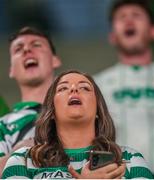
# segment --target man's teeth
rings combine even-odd
[[[26,64],[36,63],[38,62],[34,59],[28,59],[29,60],[26,60],[25,64],[28,65]]]
[[[26,67],[27,67],[31,65],[37,65],[37,63],[36,59],[28,59],[27,61],[26,59],[25,66]]]

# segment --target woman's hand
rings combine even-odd
[[[73,178],[80,179],[119,179],[123,177],[125,173],[126,165],[127,164],[123,163],[119,166],[118,164],[114,163],[110,164],[100,168],[94,170],[90,170],[89,167],[89,163],[87,163],[82,169],[81,174],[80,174],[77,172],[75,170],[70,164],[69,169],[69,171],[71,174]]]

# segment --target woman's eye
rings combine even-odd
[[[57,91],[60,92],[64,91],[68,89],[67,87],[61,87],[60,89],[59,87]]]
[[[90,88],[85,86],[79,88],[82,90],[89,91],[90,91]]]

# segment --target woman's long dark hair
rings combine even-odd
[[[56,92],[56,88],[58,83],[63,76],[67,74],[74,73],[80,74],[86,77],[93,85],[96,97],[97,105],[97,114],[95,122],[95,138],[92,145],[95,150],[101,150],[110,151],[114,153],[116,157],[116,162],[120,162],[122,154],[119,146],[115,142],[115,128],[111,117],[109,113],[104,99],[98,87],[92,78],[88,75],[75,70],[71,70],[62,73],[57,77],[49,89],[47,93],[39,119],[36,121],[35,140],[35,144],[30,150],[30,155],[32,158],[34,165],[40,167],[61,166],[65,166],[69,164],[69,159],[67,155],[64,150],[62,143],[57,134],[55,119],[55,115],[54,98]]]

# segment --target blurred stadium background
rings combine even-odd
[[[88,72],[92,75],[110,66],[116,62],[116,57],[114,48],[109,45],[108,40],[108,33],[110,30],[110,26],[108,22],[108,11],[112,0],[0,0],[0,69],[0,93],[6,100],[10,106],[14,103],[21,100],[20,99],[19,91],[14,81],[9,79],[8,75],[9,69],[8,39],[10,33],[15,30],[24,25],[34,25],[44,29],[50,31],[55,45],[56,45],[57,53],[62,59],[63,65],[56,73],[59,73],[60,71],[73,68]]]

